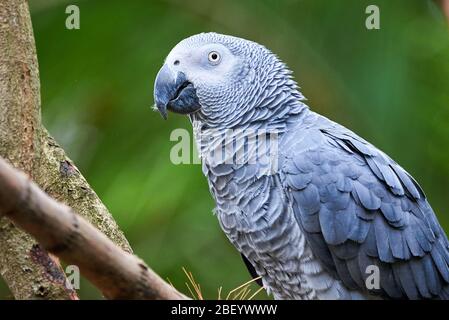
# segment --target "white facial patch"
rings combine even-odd
[[[233,55],[228,48],[223,45],[218,43],[204,44],[194,44],[190,42],[180,42],[170,53],[166,59],[166,63],[173,72],[183,72],[188,80],[193,83],[197,87],[201,87],[203,84],[211,87],[215,86],[219,86],[224,83],[228,83],[239,62],[239,58]]]

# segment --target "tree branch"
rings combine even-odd
[[[31,175],[34,173],[40,154],[40,148],[38,136],[36,132],[40,126],[40,103],[38,69],[30,18],[26,2],[20,1],[5,0],[0,2],[0,151],[0,155],[4,155],[15,165]],[[19,230],[7,220],[0,218],[0,272],[16,299],[34,299],[38,298],[57,299],[77,299],[76,293],[65,286],[65,275],[57,260],[41,250],[31,237]]]
[[[87,219],[124,250],[132,252],[131,247],[109,212],[75,166],[41,124],[39,72],[30,15],[26,0],[0,0],[0,155],[6,158],[16,167],[24,171],[44,190],[56,199],[67,204]],[[40,249],[38,245],[30,236],[18,229],[6,219],[0,219],[0,273],[16,299],[77,299],[76,292],[65,287],[65,275],[57,260]]]
[[[55,201],[46,194],[25,175],[16,170],[0,157],[0,216],[5,215],[17,225],[29,233],[41,243],[44,249],[56,254],[68,263],[78,266],[83,274],[108,298],[113,299],[184,299],[187,298],[169,285],[150,269],[138,258],[120,248],[83,218],[73,212],[70,208]]]
[[[447,21],[449,22],[449,0],[440,0],[440,4],[443,12],[445,16]]]
[[[40,144],[42,151],[38,170],[36,170],[33,179],[42,189],[55,199],[66,204],[76,212],[81,215],[112,240],[116,244],[126,251],[132,253],[131,247],[128,241],[108,210],[74,164],[67,156],[64,151],[48,133],[44,127],[40,132]]]

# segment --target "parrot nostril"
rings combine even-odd
[[[180,61],[179,60],[175,60],[174,63],[174,65],[179,65],[180,63]]]

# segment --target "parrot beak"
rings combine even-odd
[[[155,81],[154,90],[154,98],[156,106],[163,118],[167,120],[167,110],[181,114],[189,114],[198,111],[201,107],[193,84],[187,80],[185,74],[181,72],[174,73],[165,63],[158,73]]]

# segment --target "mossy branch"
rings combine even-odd
[[[125,251],[132,252],[127,240],[104,205],[75,166],[42,125],[40,110],[40,86],[38,65],[29,8],[26,0],[1,0],[0,5],[0,155],[8,160],[11,164],[27,173],[39,186],[54,198],[68,205],[89,221]],[[57,259],[43,251],[31,237],[17,228],[7,219],[0,219],[0,273],[16,299],[77,299],[76,292],[65,287],[65,275]]]

